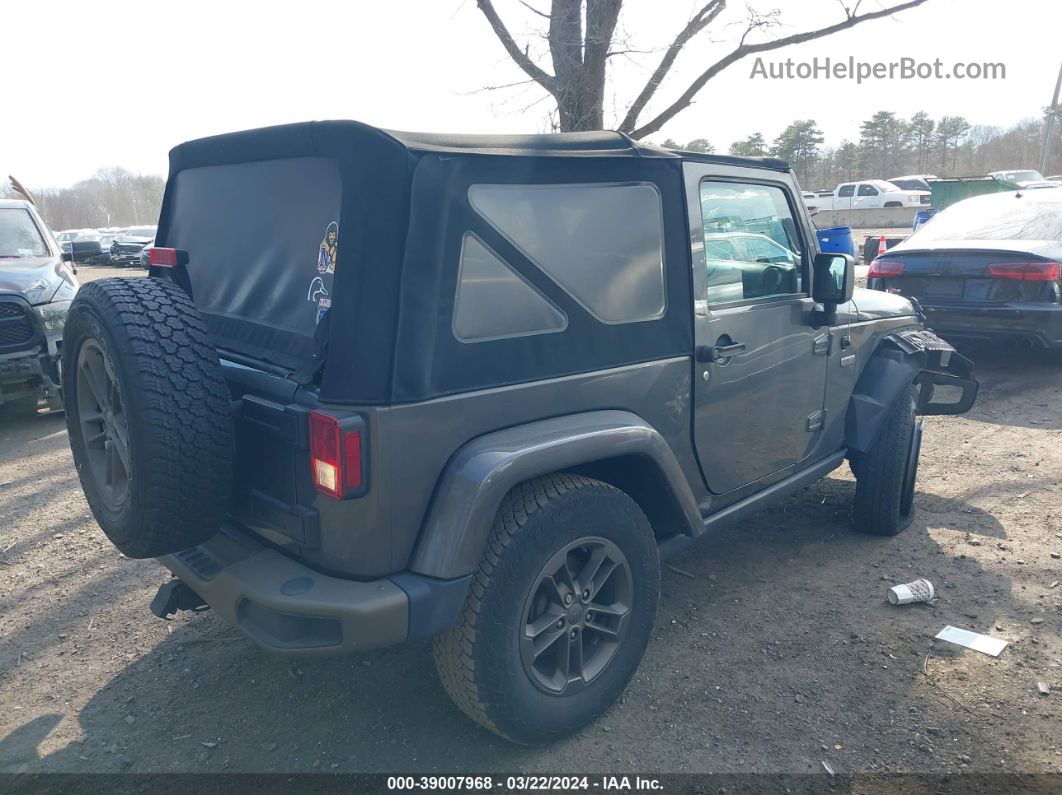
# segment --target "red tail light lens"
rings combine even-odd
[[[362,463],[362,446],[361,431],[344,431],[342,435],[343,467],[343,480],[346,492],[361,488],[363,482]]]
[[[314,411],[309,414],[310,467],[313,483],[317,490],[336,499],[342,499],[363,486],[363,450],[361,428],[344,428],[340,419],[324,413]]]
[[[150,247],[148,253],[151,266],[173,268],[187,264],[188,258],[185,251],[172,248],[156,247]]]
[[[1005,263],[989,264],[988,269],[989,275],[994,278],[1011,280],[1040,282],[1057,281],[1062,277],[1062,263]]]
[[[901,261],[896,261],[876,259],[872,261],[868,274],[868,278],[885,278],[896,277],[902,275],[904,271],[904,265]]]

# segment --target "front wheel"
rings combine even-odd
[[[911,384],[897,400],[870,451],[851,455],[851,464],[857,480],[853,511],[853,525],[856,530],[875,535],[894,536],[907,528],[914,519],[914,494],[922,437],[922,421],[917,419],[915,413],[917,388]]]
[[[640,662],[648,642],[659,598],[660,576],[657,545],[645,515],[628,495],[605,483],[576,475],[562,474],[538,478],[519,485],[504,499],[456,628],[434,640],[435,665],[446,691],[463,712],[481,725],[510,740],[525,744],[541,744],[571,734],[600,716],[622,692]]]

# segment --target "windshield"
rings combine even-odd
[[[1044,181],[1043,177],[1038,171],[1032,170],[1021,170],[1017,171],[1008,171],[996,172],[995,176],[1000,179],[1013,182]]]
[[[139,237],[154,237],[156,229],[155,227],[149,227],[134,227],[127,230],[124,234],[128,236]]]
[[[1062,241],[1062,202],[1034,201],[1011,194],[998,194],[963,201],[939,213],[911,237],[917,244],[941,240],[997,240]]]
[[[47,246],[28,210],[20,208],[2,208],[0,212],[0,258],[10,258],[47,256],[48,252]]]

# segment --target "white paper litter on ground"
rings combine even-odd
[[[936,639],[943,640],[993,656],[998,656],[1009,642],[1005,640],[958,628],[948,625],[936,635]]]

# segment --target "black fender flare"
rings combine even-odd
[[[409,567],[412,572],[442,579],[460,578],[476,570],[500,504],[507,493],[518,483],[542,475],[621,456],[639,455],[649,459],[672,491],[688,526],[681,529],[691,536],[704,531],[699,508],[676,456],[659,432],[643,419],[628,411],[603,410],[543,420],[494,432],[468,442],[452,457],[439,480]]]
[[[874,352],[861,373],[849,401],[845,422],[845,443],[849,451],[868,452],[876,439],[892,406],[918,376],[924,365],[924,356],[904,352],[898,348],[882,344]]]
[[[890,333],[882,338],[860,375],[849,401],[845,422],[845,444],[849,451],[868,452],[884,423],[890,409],[911,383],[917,382],[921,387],[916,413],[927,415],[962,414],[971,407],[978,393],[978,382],[974,379],[972,362],[957,353],[952,346],[927,329],[915,328]],[[954,403],[934,403],[932,387],[937,384],[959,387],[962,391],[960,400]]]

